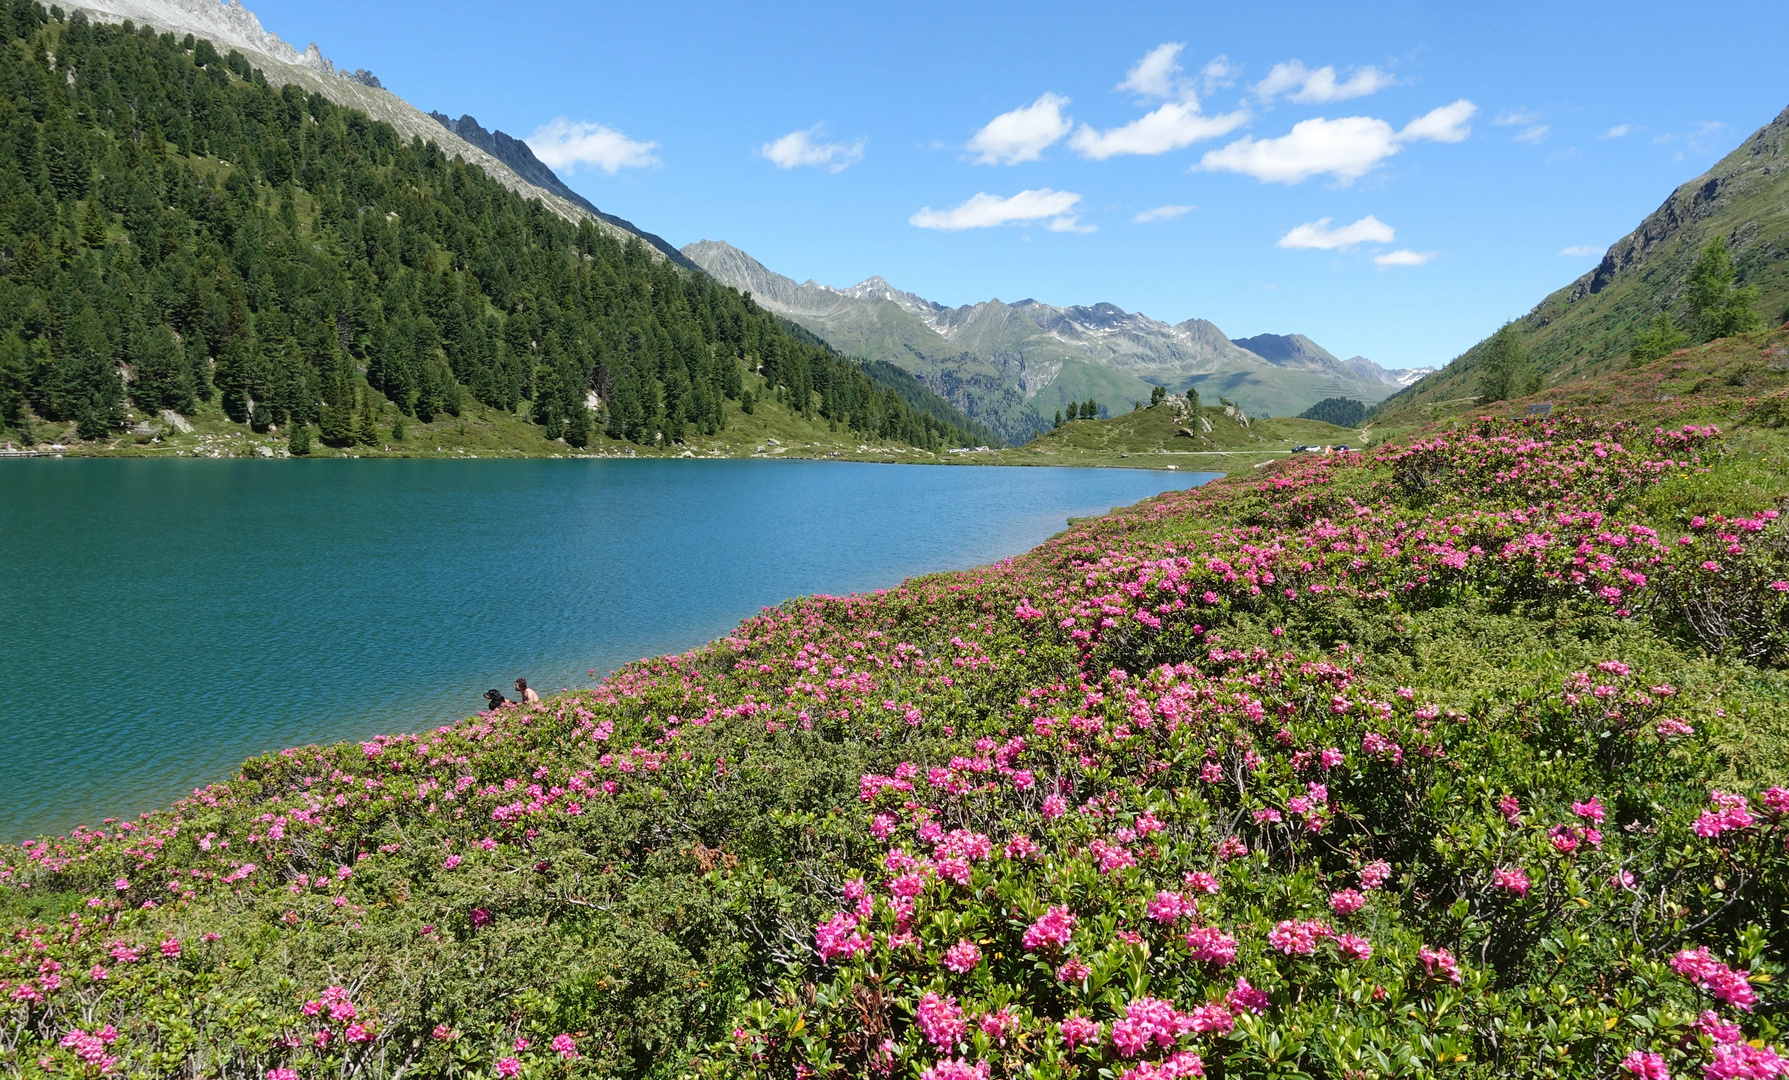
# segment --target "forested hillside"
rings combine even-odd
[[[238,52],[222,57],[206,40],[52,18],[32,2],[6,7],[0,87],[0,422],[28,440],[43,421],[78,422],[81,438],[101,438],[121,426],[125,408],[187,410],[214,395],[231,419],[260,429],[316,426],[323,442],[347,442],[375,398],[420,421],[459,413],[468,399],[534,419],[549,437],[582,447],[598,434],[648,445],[712,433],[725,422],[724,399],[743,399],[749,371],[800,412],[864,436],[934,448],[974,440],[941,409],[913,405],[910,389],[879,386],[868,374],[730,289],[611,239],[587,221],[574,225],[417,139],[403,144],[390,127],[289,85],[276,91]]]

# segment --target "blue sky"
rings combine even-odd
[[[1703,5],[1691,19],[1682,4],[793,4],[351,3],[344,0],[263,0],[251,4],[266,26],[302,47],[313,38],[340,65],[369,68],[417,107],[465,114],[535,143],[572,186],[601,206],[677,243],[727,239],[781,273],[843,287],[878,273],[897,286],[947,304],[1030,297],[1062,305],[1105,301],[1170,321],[1203,316],[1233,337],[1301,331],[1343,357],[1362,353],[1392,368],[1443,363],[1584,270],[1667,196],[1789,105],[1780,44],[1789,38],[1789,4]]]

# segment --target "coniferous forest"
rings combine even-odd
[[[572,223],[420,140],[402,142],[391,127],[290,85],[276,89],[238,53],[144,27],[100,25],[22,0],[10,2],[0,54],[0,423],[31,437],[32,419],[77,424],[82,439],[102,438],[121,427],[125,405],[187,412],[200,400],[216,401],[236,423],[317,430],[324,443],[347,445],[370,423],[374,391],[418,421],[458,415],[468,401],[528,416],[551,438],[584,447],[597,433],[642,444],[668,444],[724,426],[726,398],[751,406],[743,375],[756,371],[791,409],[853,433],[933,449],[978,440],[922,388],[877,379],[734,291],[615,239],[589,220]]]

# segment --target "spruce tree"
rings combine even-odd
[[[1055,413],[1053,424],[1053,429],[1060,429],[1064,424],[1064,419],[1062,411],[1059,408]]]
[[[312,449],[311,435],[309,425],[302,422],[294,422],[291,426],[288,438],[288,452],[294,456],[308,456]]]
[[[1186,398],[1191,409],[1197,411],[1201,406],[1200,398],[1197,388],[1189,386],[1186,392]]]
[[[15,330],[0,338],[0,423],[19,428],[25,419],[28,402],[29,371],[27,347]]]
[[[192,411],[194,403],[190,367],[179,345],[168,326],[162,325],[143,329],[131,336],[130,359],[136,373],[130,387],[131,396],[140,408],[151,412],[166,409],[184,413]]]

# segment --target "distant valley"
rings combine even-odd
[[[1028,299],[1008,304],[997,299],[953,309],[899,289],[877,276],[843,290],[777,274],[731,244],[706,240],[683,247],[682,253],[722,283],[750,293],[760,305],[803,326],[849,356],[895,363],[969,416],[1018,444],[1051,425],[1056,410],[1091,398],[1115,413],[1147,399],[1156,384],[1178,393],[1195,386],[1204,399],[1229,398],[1251,414],[1293,416],[1326,397],[1348,397],[1375,404],[1428,372],[1387,370],[1361,356],[1343,361],[1303,335],[1262,335],[1233,341],[1209,320],[1193,319],[1172,325],[1107,304],[1057,307]]]

